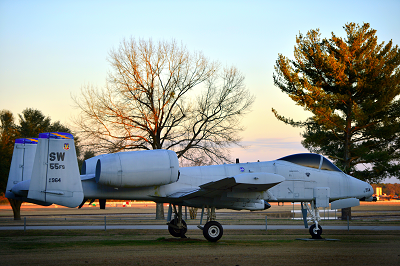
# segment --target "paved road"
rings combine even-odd
[[[31,226],[27,225],[25,230],[104,230],[106,226],[39,226]],[[168,229],[167,225],[107,225],[105,229],[133,229],[162,230],[166,230]],[[263,225],[223,225],[223,228],[227,230],[265,230],[267,226]],[[350,226],[349,229],[352,230],[400,230],[400,226]],[[292,229],[304,229],[304,226],[298,225],[268,225],[267,230]],[[0,226],[0,230],[24,230],[24,225],[20,226]],[[323,226],[323,230],[346,230],[349,228],[346,226]],[[188,225],[188,230],[197,229],[197,225]]]

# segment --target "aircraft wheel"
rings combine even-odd
[[[182,221],[183,227],[182,229],[178,229],[173,227],[169,225],[168,226],[168,230],[171,235],[175,237],[184,237],[186,232],[187,232],[187,226],[185,221],[183,219]],[[175,219],[170,222],[174,225],[176,225],[177,221]]]
[[[322,228],[319,224],[318,227],[318,231],[315,224],[314,224],[310,226],[309,231],[309,232],[313,239],[321,239],[322,229]]]
[[[215,221],[211,221],[206,223],[203,229],[203,234],[206,239],[211,242],[215,242],[219,240],[222,237],[223,233],[223,229],[220,223]]]

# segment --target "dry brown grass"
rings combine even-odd
[[[0,232],[0,247],[1,265],[153,265],[324,265],[400,265],[400,231],[394,231],[387,232],[381,231],[336,231],[324,237],[338,239],[338,241],[309,241],[295,240],[299,238],[309,238],[303,230],[276,230],[267,232],[263,230],[226,230],[223,239],[216,243],[210,243],[204,240],[199,229],[191,232],[188,240],[173,239],[163,230],[111,230],[106,232],[102,231],[29,231],[25,233],[21,231],[6,231]]]
[[[109,230],[105,231],[95,230],[70,230],[48,231],[39,230],[17,231],[0,231],[0,265],[172,265],[189,265],[193,266],[208,265],[370,265],[400,265],[400,231],[368,231],[352,230],[348,231],[326,230],[323,237],[335,239],[339,241],[302,241],[297,238],[309,238],[308,231],[304,230],[224,230],[224,237],[218,243],[210,243],[203,239],[201,230],[189,230],[187,235],[190,239],[184,240],[171,238],[166,230]],[[21,215],[30,219],[42,219],[41,223],[75,223],[72,218],[98,217],[113,216],[135,218],[127,222],[165,224],[165,221],[157,221],[152,218],[156,206],[139,203],[135,208],[109,208],[102,210],[95,208],[86,208],[82,210],[61,208],[38,208],[34,206],[24,206]],[[274,206],[266,212],[222,212],[218,217],[222,224],[265,224],[265,216],[273,213],[290,211],[293,207],[288,204],[284,206]],[[400,204],[378,204],[370,203],[352,209],[354,214],[371,215],[385,211],[396,214],[400,211]],[[5,208],[0,208],[0,225],[21,224],[22,221],[11,221],[12,212]],[[362,220],[352,221],[353,224],[393,224],[398,225],[399,221],[383,221],[378,219],[366,221]],[[286,219],[271,219],[268,224],[302,224],[302,221],[294,221]],[[322,225],[328,225],[346,223],[339,221],[323,221]],[[188,220],[188,224],[198,224],[198,220]]]

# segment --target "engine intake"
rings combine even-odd
[[[101,156],[97,161],[95,171],[95,181],[99,184],[108,186],[121,188],[124,187],[128,188],[152,186],[166,185],[177,181],[179,177],[179,164],[177,156],[175,152],[168,150],[152,150],[148,151],[136,151],[115,153]]]

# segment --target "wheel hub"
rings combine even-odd
[[[211,226],[208,230],[208,234],[212,237],[217,237],[219,235],[220,231],[218,227],[216,226]]]

